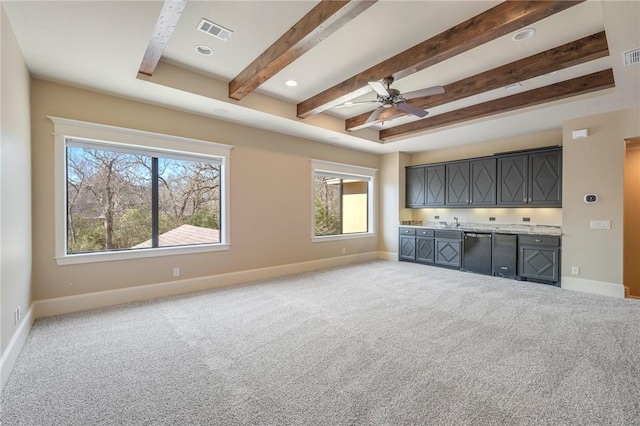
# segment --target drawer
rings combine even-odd
[[[416,229],[414,228],[400,228],[399,230],[399,234],[402,235],[416,235]]]
[[[462,238],[462,232],[460,231],[448,230],[435,230],[435,237],[437,238],[448,239],[461,240]]]
[[[434,235],[434,230],[430,229],[422,229],[418,228],[420,229],[416,229],[416,235],[418,236],[429,237],[433,237]]]
[[[520,234],[519,237],[519,245],[540,245],[554,247],[561,247],[561,237],[557,236],[530,235],[524,235]]]

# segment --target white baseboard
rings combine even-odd
[[[104,291],[34,301],[34,312],[36,318],[81,311],[115,305],[119,304],[180,294],[277,277],[327,268],[363,262],[380,258],[380,252],[365,253],[276,266],[203,277]]]
[[[397,261],[398,261],[398,255],[397,253],[389,252],[378,252],[378,258],[382,260]]]
[[[563,276],[561,280],[561,288],[570,290],[579,291],[614,297],[625,298],[625,287],[621,284],[590,280],[568,276]]]
[[[32,304],[28,310],[17,328],[1,358],[0,359],[0,392],[1,392],[8,380],[10,374],[21,351],[27,338],[35,319],[34,314],[34,305]]]

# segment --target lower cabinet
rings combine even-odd
[[[514,279],[538,282],[560,286],[560,260],[561,240],[560,236],[494,233],[491,265],[494,276],[500,276]],[[457,269],[461,269],[464,254],[464,245],[463,232],[451,229],[430,229],[402,227],[399,232],[399,260],[433,265]]]
[[[416,261],[416,244],[415,229],[405,228],[400,228],[399,251],[399,259],[407,261]]]
[[[560,260],[561,238],[553,236],[527,235],[520,235],[518,239],[519,257],[519,266],[518,270],[520,279],[551,284],[555,285],[559,285],[560,279]]]
[[[434,231],[427,229],[416,229],[416,262],[422,263],[433,264],[435,259],[434,238]]]
[[[458,231],[442,230],[435,230],[435,264],[438,265],[456,268],[460,269],[462,266],[462,232]]]
[[[434,253],[434,231],[426,229],[404,228],[400,228],[399,253],[400,260],[411,261],[422,263],[433,264],[435,256]]]

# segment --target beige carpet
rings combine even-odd
[[[288,425],[393,425],[412,424],[443,425],[640,425],[640,302],[567,291],[550,286],[496,278],[407,263],[378,261],[206,292],[37,320],[1,398],[2,425],[239,425],[251,424]]]

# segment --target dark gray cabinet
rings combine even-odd
[[[433,264],[435,259],[434,240],[434,230],[419,228],[400,228],[399,237],[399,260]]]
[[[413,167],[409,168],[406,168],[406,207],[423,207],[425,203],[425,167]]]
[[[470,182],[469,161],[464,161],[460,162],[452,162],[446,164],[446,206],[465,206],[469,204],[470,200]]]
[[[448,206],[455,207],[489,207],[493,206],[510,207],[562,207],[562,148],[553,147],[534,150],[500,154],[490,157],[419,166],[406,167],[406,207],[414,208]]]
[[[503,206],[562,207],[562,149],[553,149],[517,155],[502,156],[497,159],[498,185],[498,194],[497,204]]]
[[[400,228],[399,233],[399,260],[416,261],[416,243],[415,238],[416,230],[413,228]]]
[[[529,199],[529,203],[539,206],[562,206],[562,175],[561,171],[562,165],[562,151],[558,150],[552,150],[529,154],[529,180],[528,185]]]
[[[446,186],[445,175],[445,164],[415,167],[408,167],[406,170],[406,207],[410,207],[417,208],[431,206],[445,206],[445,190]]]
[[[428,229],[424,229],[420,228],[416,230],[416,261],[420,263],[424,263],[433,264],[435,259],[434,240],[434,230]]]
[[[500,157],[497,160],[497,176],[498,180],[497,193],[497,204],[504,206],[519,206],[526,205],[528,201],[527,195],[528,191],[527,179],[528,173],[528,156],[526,155],[520,155]]]
[[[445,190],[446,186],[445,169],[445,164],[439,164],[425,167],[425,179],[426,177],[425,188],[426,197],[425,206],[445,206]]]
[[[560,278],[560,258],[561,238],[552,236],[528,235],[521,235],[518,240],[519,254],[519,269],[518,274],[521,279],[558,285]]]
[[[492,205],[496,205],[496,158],[489,158],[470,161],[470,179],[471,183],[470,192],[470,204],[474,206]]]
[[[440,230],[435,230],[435,264],[459,269],[462,265],[462,232],[458,231]]]

